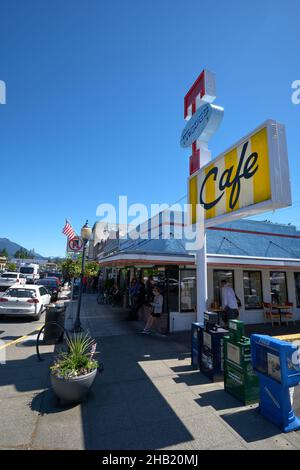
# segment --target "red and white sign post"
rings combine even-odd
[[[184,99],[184,117],[188,122],[201,106],[207,105],[207,103],[211,103],[216,99],[215,78],[213,73],[206,70],[203,70],[186,95]],[[204,224],[198,229],[203,231],[203,242],[196,253],[197,289],[197,321],[203,325],[204,313],[207,308],[207,273],[206,250],[206,236],[203,217],[202,221],[197,220],[197,224]],[[210,161],[212,157],[208,147],[207,139],[201,139],[202,133],[197,139],[192,142],[192,154],[190,157],[189,165],[190,175],[196,172]],[[222,114],[217,125],[212,124],[212,129],[211,133],[214,133],[222,119]],[[190,134],[194,131],[196,124],[193,124]],[[208,118],[206,126],[210,127],[209,118]]]

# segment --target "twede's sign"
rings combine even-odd
[[[205,103],[196,111],[188,122],[183,131],[181,136],[180,145],[183,147],[187,147],[191,146],[194,141],[198,139],[207,143],[213,135],[214,135],[222,121],[224,112],[223,108],[209,103]]]

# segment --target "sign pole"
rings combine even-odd
[[[204,227],[203,238],[203,244],[201,248],[196,252],[196,275],[197,283],[196,281],[197,295],[197,321],[203,326],[204,318],[204,313],[207,308],[207,272],[206,249],[206,232]]]
[[[208,142],[212,136],[217,130],[223,118],[223,108],[210,104],[215,100],[216,96],[215,77],[213,73],[207,70],[203,70],[186,95],[184,99],[184,117],[187,123],[182,133],[180,142],[182,147],[192,147],[192,154],[189,161],[189,169],[190,177],[199,171],[204,166],[211,161],[211,153],[208,148]],[[207,292],[207,271],[206,248],[206,236],[204,215],[204,211],[196,210],[196,219],[191,222],[196,224],[197,236],[202,236],[201,245],[196,251],[196,267],[197,309],[197,322],[203,325],[204,319],[204,313],[207,308],[208,295]],[[197,194],[197,207],[199,207],[200,202]]]

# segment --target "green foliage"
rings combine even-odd
[[[70,258],[68,258],[62,262],[61,266],[64,279],[65,278],[66,278],[70,279],[74,277],[79,277],[81,272],[82,259],[81,255],[77,260],[73,260]],[[98,274],[99,268],[98,263],[95,261],[87,261],[85,264],[85,268],[84,275],[90,277],[96,276]]]
[[[85,265],[85,269],[84,274],[89,277],[93,277],[97,275],[99,270],[99,266],[97,262],[95,261],[87,261]]]
[[[68,352],[61,353],[55,363],[50,367],[52,374],[58,377],[67,378],[75,377],[88,374],[97,368],[99,365],[98,361],[93,358],[96,352],[96,343],[86,334],[79,333],[67,341],[68,348]]]
[[[31,258],[32,253],[29,251],[23,248],[21,248],[15,252],[14,257],[14,258],[23,259]]]
[[[17,266],[16,263],[7,263],[5,268],[6,268],[7,271],[15,271],[17,270]]]
[[[63,261],[61,266],[62,270],[63,277],[66,279],[71,279],[75,277],[79,277],[81,271],[81,267],[80,263],[69,258],[67,258],[67,259]]]
[[[0,250],[0,256],[3,257],[8,258],[8,256],[9,256],[7,251],[4,247],[4,249]]]

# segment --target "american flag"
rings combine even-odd
[[[68,239],[71,239],[75,237],[76,235],[76,234],[72,227],[70,223],[66,220],[65,226],[64,227],[62,231],[62,233],[68,237]]]

